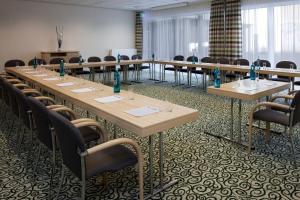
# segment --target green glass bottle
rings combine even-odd
[[[37,67],[37,58],[35,57],[33,61],[33,68],[36,69]]]
[[[220,71],[218,67],[217,66],[214,70],[214,87],[216,88],[220,88],[221,82]]]
[[[116,66],[114,74],[114,79],[113,92],[116,93],[120,93],[121,84],[120,81],[120,76],[118,68]]]
[[[65,73],[64,68],[64,62],[65,61],[61,60],[60,65],[60,77],[64,77]]]
[[[256,78],[255,66],[253,62],[252,65],[250,67],[250,80],[255,80]]]

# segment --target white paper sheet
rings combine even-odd
[[[64,82],[66,83],[63,83],[55,84],[60,87],[65,87],[74,85],[74,83],[72,82]]]
[[[46,78],[42,80],[50,81],[59,80],[59,78],[55,77],[50,77],[52,78]]]
[[[24,71],[32,71],[34,69],[30,68],[22,68],[19,70]]]
[[[160,109],[156,107],[149,106],[145,106],[143,107],[142,107],[126,111],[125,112],[129,114],[134,116],[139,117],[150,115],[155,113],[160,112]]]
[[[249,87],[241,86],[237,88],[237,89],[245,91],[250,91],[255,90],[258,88],[256,87]]]
[[[45,74],[36,74],[38,75],[34,75],[32,76],[39,77],[47,77],[49,75]]]
[[[37,74],[41,72],[36,71],[28,71],[24,73],[29,74]]]
[[[119,101],[123,99],[123,97],[119,96],[106,96],[108,97],[104,97],[93,99],[96,101],[100,103],[104,103],[105,104],[114,102]]]
[[[70,90],[75,93],[82,93],[91,92],[97,90],[94,88],[79,88],[81,89],[78,89]]]

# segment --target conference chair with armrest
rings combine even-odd
[[[44,60],[39,58],[36,58],[36,62],[38,62],[35,64],[40,65],[45,65],[48,63]],[[35,61],[35,58],[32,59],[28,62],[28,66],[33,66]]]
[[[140,70],[142,74],[143,70],[148,69],[149,71],[149,78],[150,76],[150,65],[146,65],[140,64],[142,65],[136,65],[135,63],[134,68],[135,71]],[[135,54],[137,55],[132,55],[131,60],[142,60],[142,56],[140,55]]]
[[[195,76],[198,84],[198,79],[197,74],[202,74],[203,76],[203,72],[202,69],[198,69],[195,67],[191,67],[193,68],[188,68],[189,71],[190,69],[191,74],[195,74]],[[199,60],[197,56],[190,56],[187,58],[187,62],[191,62],[195,61],[193,62],[198,63],[198,59]],[[190,77],[188,81],[189,83],[190,86],[191,84],[192,77]],[[204,75],[203,77],[203,86],[204,84]]]
[[[106,79],[110,82],[111,80],[111,72],[115,71],[116,66],[114,65],[110,66],[105,66],[105,72],[108,77],[107,79],[106,76],[105,77],[105,81]],[[104,59],[104,61],[109,61],[107,62],[112,61],[116,61],[116,58],[113,56],[105,56]]]
[[[94,82],[95,80],[95,74],[98,73],[99,75],[99,82],[100,80],[100,74],[103,73],[103,70],[101,70],[101,66],[99,64],[99,67],[94,67],[89,69],[92,71],[92,76],[91,78]],[[87,62],[90,63],[97,62],[101,62],[101,58],[96,56],[92,56],[88,58]]]
[[[281,69],[290,69],[294,70],[297,69],[297,65],[294,62],[290,61],[281,61],[276,64],[276,68]],[[293,77],[283,76],[277,76],[277,78],[272,78],[273,81],[289,82],[293,82],[294,84],[294,79]],[[292,90],[294,90],[294,85],[292,85]]]
[[[4,66],[6,67],[4,68],[9,67],[24,66],[25,66],[25,62],[23,60],[17,59],[12,59],[14,60],[9,60],[5,62]]]
[[[114,172],[129,166],[136,165],[138,162],[139,172],[139,198],[143,200],[143,155],[137,143],[130,139],[125,138],[121,138],[108,141],[104,138],[101,138],[103,143],[100,144],[91,148],[86,148],[84,141],[80,133],[79,128],[93,124],[92,122],[73,123],[60,115],[52,111],[49,111],[50,120],[54,128],[56,136],[57,136],[63,161],[61,177],[58,194],[58,196],[64,179],[64,165],[76,176],[81,180],[81,199],[85,199],[86,178],[87,179],[106,172]],[[125,147],[125,145],[130,145],[135,150],[136,154],[132,152],[129,148]]]
[[[265,138],[268,143],[270,139],[270,123],[280,124],[284,126],[289,128],[289,133],[288,133],[291,146],[291,150],[293,158],[295,167],[296,165],[296,161],[294,144],[293,135],[294,134],[293,130],[294,126],[298,124],[300,120],[300,93],[298,90],[294,97],[289,95],[278,97],[288,100],[292,101],[290,105],[286,105],[272,102],[263,102],[256,105],[251,111],[249,115],[249,141],[248,152],[250,155],[252,145],[253,125],[254,120],[266,121],[266,125]]]

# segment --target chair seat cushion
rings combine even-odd
[[[78,129],[80,130],[80,131],[85,142],[85,143],[89,143],[89,142],[98,140],[99,139],[99,135],[97,131],[94,129],[90,127],[82,127]]]
[[[175,69],[174,67],[165,67],[165,70],[172,71],[176,70]]]
[[[285,113],[276,111],[271,109],[261,109],[263,110],[259,110],[254,113],[253,117],[255,120],[259,120],[263,121],[276,123],[287,126],[289,125],[289,118]]]
[[[147,66],[141,66],[140,69],[149,69],[151,67]]]
[[[99,151],[94,154],[86,156],[86,173],[87,177],[90,177],[103,172],[112,172],[117,171],[128,166],[131,166],[136,164],[137,162],[137,158],[135,154],[130,150],[124,146],[122,145],[118,145]]]
[[[192,70],[191,72],[195,74],[203,74],[203,71],[201,70]]]

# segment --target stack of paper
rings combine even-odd
[[[36,74],[38,75],[34,75],[32,76],[39,77],[47,77],[49,75],[45,74]]]
[[[63,83],[55,84],[60,87],[65,87],[74,85],[74,83],[72,82],[64,82],[66,83]]]
[[[50,81],[59,80],[59,78],[57,77],[52,77],[50,78],[46,78],[42,80]]]
[[[119,96],[106,96],[108,97],[104,97],[93,99],[96,101],[100,103],[104,103],[105,104],[114,102],[119,101],[123,99],[123,97]]]
[[[142,107],[126,111],[125,112],[129,114],[134,116],[139,117],[150,115],[155,113],[160,112],[160,109],[156,107],[149,106],[145,106],[143,107]]]
[[[78,89],[70,90],[75,93],[82,93],[91,92],[97,90],[94,88],[79,88],[81,89]]]

